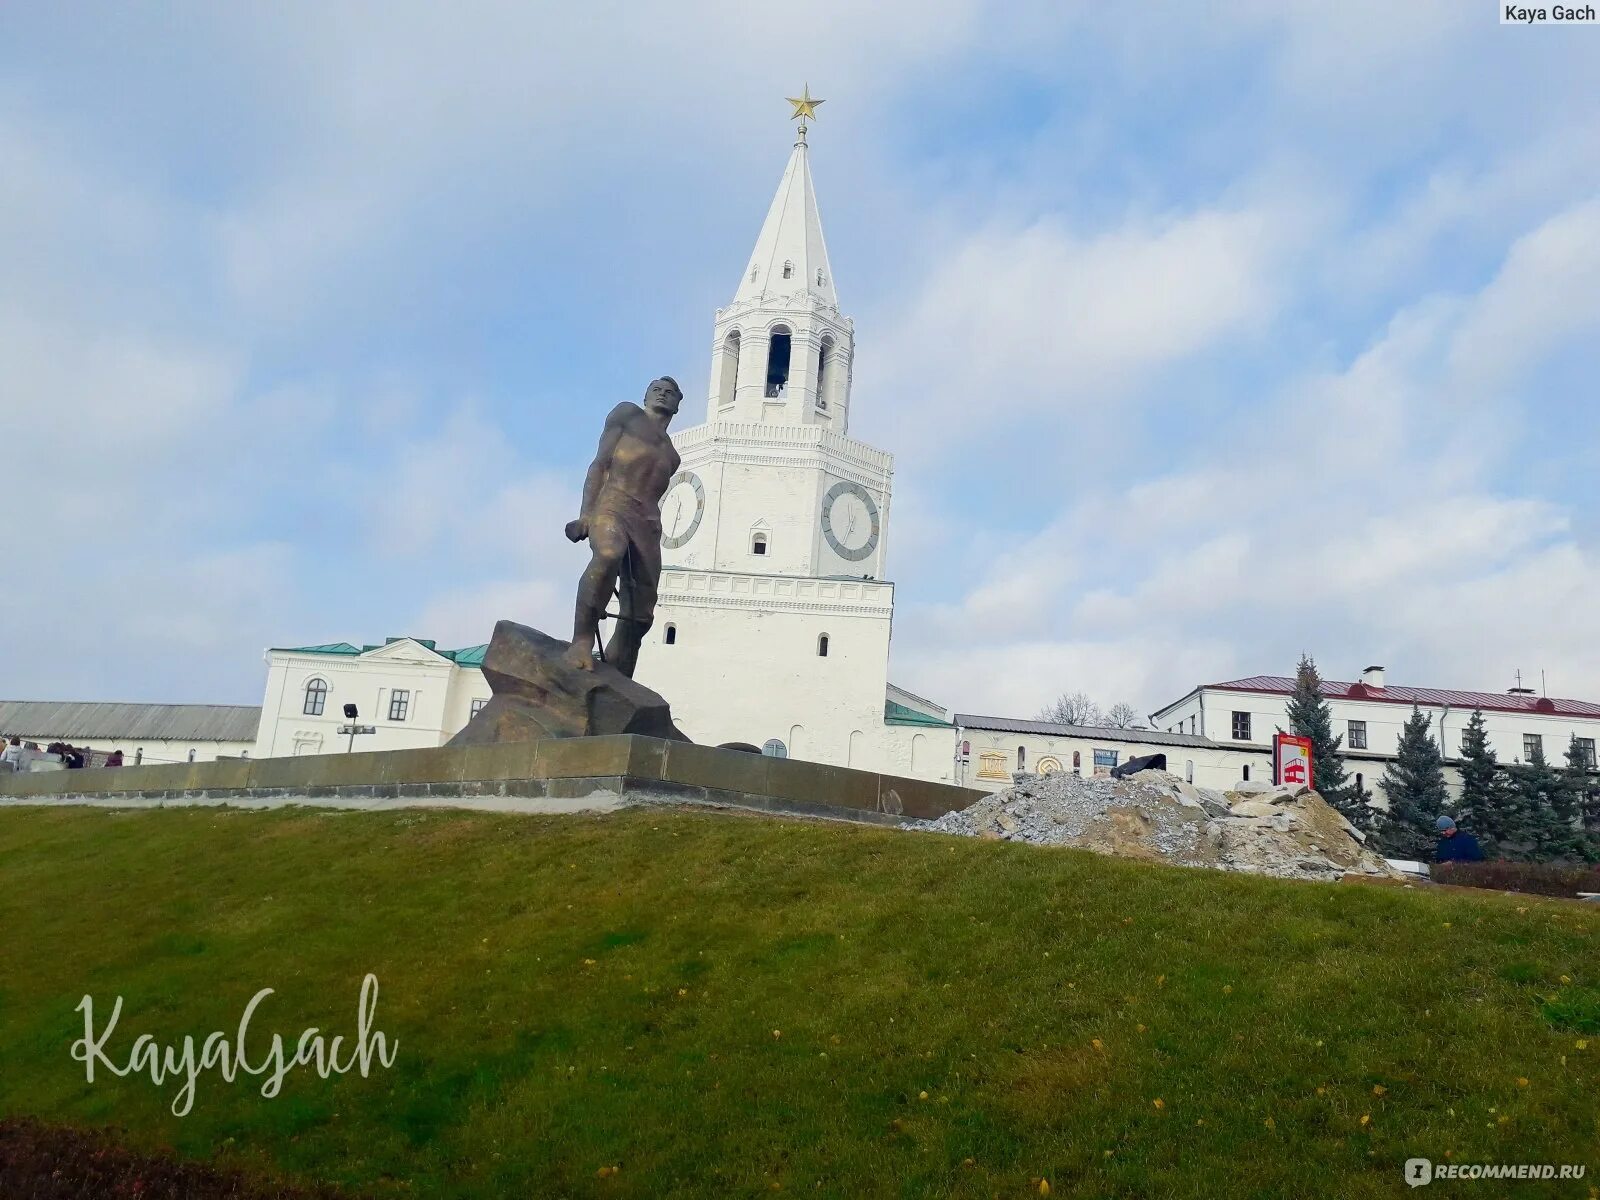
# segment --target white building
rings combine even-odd
[[[1592,768],[1596,760],[1596,741],[1600,736],[1600,703],[1535,696],[1531,689],[1515,688],[1503,693],[1461,691],[1387,684],[1383,666],[1367,667],[1358,682],[1323,681],[1322,688],[1332,711],[1334,734],[1343,736],[1347,770],[1381,800],[1382,792],[1376,786],[1386,763],[1395,758],[1400,732],[1414,705],[1432,719],[1432,733],[1445,759],[1447,783],[1458,791],[1461,736],[1474,710],[1483,711],[1489,744],[1503,764],[1529,760],[1536,745],[1550,762],[1562,763],[1572,737],[1578,738]],[[1152,725],[1165,732],[1200,736],[1268,761],[1273,733],[1288,730],[1287,704],[1294,687],[1293,677],[1254,676],[1201,686],[1151,715]]]
[[[253,749],[258,758],[341,752],[352,747],[352,738],[337,731],[353,723],[344,716],[344,705],[355,704],[357,711],[356,725],[372,727],[374,732],[354,737],[353,748],[363,751],[442,746],[492,695],[480,668],[486,645],[441,652],[432,641],[403,637],[361,647],[344,642],[267,651],[267,684]]]
[[[255,749],[261,710],[254,706],[53,701],[0,701],[0,738],[18,737],[43,747],[58,740],[93,752],[96,763],[115,750],[123,750],[126,765],[205,762],[223,758],[248,757]]]
[[[1029,771],[1045,774],[1064,771],[1083,776],[1106,775],[1132,758],[1164,754],[1167,770],[1199,786],[1227,789],[1240,780],[1270,780],[1270,759],[1254,748],[1242,749],[1193,734],[1126,728],[1075,726],[1042,721],[961,714],[955,715],[956,769],[953,783],[995,791],[1009,787],[1014,772]]]

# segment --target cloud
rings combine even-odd
[[[1398,312],[1342,370],[1290,381],[1248,420],[1281,433],[1267,454],[1240,461],[1207,451],[1206,466],[1145,479],[1127,492],[1097,491],[1079,497],[1018,553],[991,564],[956,603],[924,607],[902,623],[911,633],[897,646],[897,669],[907,685],[970,710],[1032,712],[1057,693],[1085,688],[1104,702],[1129,698],[1147,709],[1227,674],[1283,673],[1303,649],[1315,653],[1328,677],[1348,677],[1365,661],[1387,661],[1398,682],[1492,689],[1516,667],[1561,665],[1572,691],[1594,686],[1600,653],[1588,651],[1581,598],[1600,572],[1596,551],[1575,538],[1570,506],[1548,497],[1511,494],[1503,485],[1510,442],[1465,445],[1459,424],[1475,431],[1472,412],[1494,412],[1502,422],[1521,406],[1516,383],[1543,358],[1590,341],[1600,297],[1591,233],[1597,209],[1586,203],[1556,214],[1510,242],[1499,270],[1474,294],[1425,296]],[[966,674],[950,668],[951,654],[971,667],[980,655],[991,668]],[[1119,547],[1097,564],[1089,546]]]
[[[1600,199],[1561,211],[1516,241],[1494,281],[1477,296],[1473,308],[1456,335],[1450,354],[1453,376],[1464,384],[1482,390],[1502,389],[1526,363],[1533,362],[1572,337],[1600,329]]]
[[[1152,220],[1140,219],[1092,237],[1078,235],[1053,218],[1023,228],[987,228],[945,249],[917,289],[905,298],[861,368],[861,388],[887,398],[896,411],[918,409],[924,430],[961,417],[980,396],[985,422],[1004,422],[1031,415],[1061,421],[1109,401],[1122,400],[1157,371],[1226,339],[1241,337],[1268,313],[1278,290],[1290,229],[1282,213],[1249,208],[1198,212]]]

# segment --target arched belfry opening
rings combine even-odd
[[[832,396],[834,376],[836,372],[837,355],[835,341],[831,335],[824,335],[819,344],[816,378],[816,406],[820,409],[827,410]]]
[[[790,370],[792,334],[789,326],[775,325],[769,335],[769,346],[764,396],[770,399],[785,398]]]
[[[731,330],[723,340],[718,380],[717,395],[719,408],[733,404],[735,400],[741,345],[741,336],[739,330]]]

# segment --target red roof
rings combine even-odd
[[[1546,715],[1600,718],[1600,704],[1585,701],[1534,696],[1424,688],[1393,685],[1380,688],[1363,684],[1323,680],[1321,686],[1324,696],[1331,698],[1414,705]],[[1292,694],[1295,681],[1291,677],[1263,675],[1203,685],[1210,689],[1281,694]]]

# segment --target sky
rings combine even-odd
[[[810,154],[841,305],[857,328],[851,435],[897,455],[888,573],[898,586],[891,678],[955,710],[1028,717],[1063,691],[1152,710],[1203,682],[1291,670],[1305,651],[1335,680],[1384,663],[1390,682],[1495,691],[1543,677],[1551,695],[1600,699],[1600,527],[1593,470],[1600,444],[1600,27],[1504,27],[1484,0],[1254,0],[1154,5],[972,0],[531,4],[0,5],[0,508],[9,536],[0,575],[0,697],[259,704],[266,648],[413,634],[451,647],[481,643],[500,616],[560,630],[586,552],[563,541],[603,413],[665,372],[685,385],[684,424],[703,419],[715,308],[729,302],[789,153],[788,94],[823,96]]]

